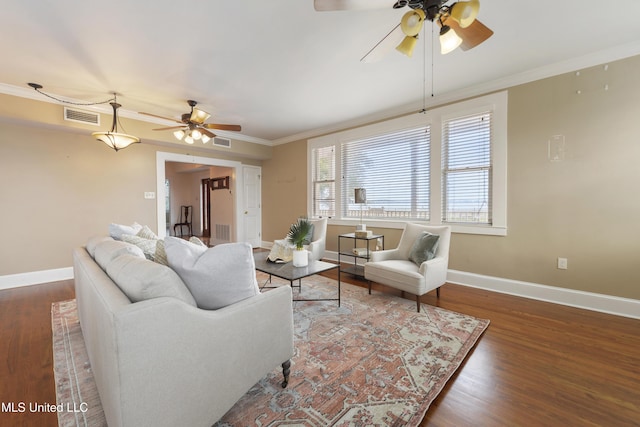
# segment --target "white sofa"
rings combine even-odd
[[[170,268],[139,257],[134,249],[120,245],[118,250],[96,254],[96,261],[84,247],[73,250],[75,286],[79,318],[93,373],[108,425],[112,427],[125,426],[210,426],[222,417],[255,383],[282,364],[285,375],[284,387],[288,378],[289,364],[294,352],[291,288],[283,287],[259,294],[217,310],[204,310],[196,307],[193,299],[180,288],[169,291],[169,295],[144,299],[144,295],[154,291],[143,289],[135,299],[143,298],[137,302],[132,302],[97,262],[106,265],[117,259],[140,265],[145,272],[139,280],[174,280],[176,276]]]

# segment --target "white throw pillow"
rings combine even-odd
[[[154,298],[165,297],[176,298],[192,306],[197,306],[194,299],[183,282],[177,274],[167,266],[161,265],[145,259],[130,255],[122,255],[115,259],[108,265],[107,274],[127,296],[132,302],[136,302]]]
[[[212,248],[203,247],[175,237],[166,237],[164,245],[169,266],[175,270],[184,282],[193,296],[199,308],[206,309],[218,309],[260,293],[256,279],[255,266],[251,245],[244,243],[232,243],[219,245]]]
[[[124,234],[132,235],[136,235],[143,227],[143,226],[135,222],[131,226],[113,223],[110,224],[108,228],[109,234],[111,237],[117,240],[121,240],[121,236]]]

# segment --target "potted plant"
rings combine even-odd
[[[295,246],[295,250],[293,252],[293,265],[296,267],[308,266],[308,254],[303,245],[310,243],[313,230],[313,226],[309,220],[305,217],[300,217],[295,223],[291,225],[286,239]]]

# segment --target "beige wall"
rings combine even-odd
[[[85,243],[89,236],[107,233],[108,224],[112,222],[130,224],[135,221],[148,225],[156,232],[156,199],[144,199],[144,192],[156,191],[156,152],[162,151],[239,161],[253,165],[262,165],[258,158],[266,156],[265,146],[254,144],[255,152],[246,158],[246,147],[238,147],[239,153],[196,150],[196,148],[153,144],[144,141],[116,153],[102,143],[93,139],[87,130],[57,126],[37,124],[13,117],[6,117],[0,112],[0,223],[3,227],[3,243],[0,247],[0,276],[70,267],[72,249]],[[1,100],[14,102],[20,98],[4,96]],[[0,103],[0,110],[10,110],[12,106]],[[127,131],[137,134],[129,129],[136,127],[125,121]],[[15,108],[24,107],[25,102],[16,102]],[[62,107],[57,104],[58,114],[62,116]],[[50,104],[45,104],[45,112],[52,108]],[[103,115],[103,123],[111,119]],[[232,147],[239,146],[234,140]]]
[[[285,237],[291,224],[297,217],[307,214],[307,157],[306,140],[273,147],[273,158],[264,161],[262,166],[263,234],[263,241],[271,241]]]
[[[450,269],[630,298],[640,299],[640,273],[635,265],[640,259],[640,227],[637,220],[640,204],[636,189],[640,181],[640,130],[637,123],[640,116],[640,84],[635,77],[640,70],[640,56],[608,64],[608,69],[596,67],[527,84],[509,89],[508,237],[455,234],[452,241]],[[34,102],[0,94],[0,222],[3,226],[3,243],[0,247],[0,276],[71,266],[71,248],[83,244],[89,235],[105,233],[109,222],[156,224],[156,201],[144,199],[144,191],[156,191],[156,151],[166,151],[229,159],[262,166],[263,182],[263,240],[268,241],[284,237],[292,220],[306,212],[307,178],[306,140],[272,147],[233,142],[234,152],[209,152],[168,143],[164,146],[142,143],[117,153],[91,138],[86,125],[59,128],[62,106],[42,103],[46,127],[26,120],[33,111]],[[547,161],[547,139],[556,134],[565,135],[567,146],[566,160],[558,164]],[[149,125],[123,120],[127,131],[144,137],[154,135]],[[350,228],[330,226],[327,248],[336,251],[338,234]],[[399,230],[373,228],[385,234],[387,248],[397,244]],[[564,271],[556,269],[556,257],[568,257],[569,269]],[[110,122],[110,116],[103,116],[103,123]]]
[[[504,237],[456,234],[452,238],[449,268],[467,272],[636,299],[640,299],[640,270],[636,267],[640,259],[640,198],[636,195],[640,181],[640,128],[638,124],[640,116],[640,56],[608,64],[607,70],[602,66],[581,70],[580,75],[571,73],[526,84],[509,89],[508,126],[508,235]],[[272,159],[264,162],[265,207],[264,211],[265,241],[279,238],[286,232],[289,222],[307,208],[303,200],[293,199],[292,194],[306,195],[306,161],[298,160],[298,156],[306,156],[306,140],[275,147]],[[566,137],[565,161],[554,163],[547,159],[547,141],[558,133]],[[353,230],[348,227],[329,226],[328,250],[337,250],[337,234]],[[399,239],[399,230],[372,228],[386,235],[386,247],[393,247]],[[558,257],[568,258],[568,270],[556,269]],[[272,199],[278,201],[267,207],[266,202]]]

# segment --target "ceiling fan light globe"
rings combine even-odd
[[[186,136],[184,140],[187,144],[192,144],[194,143],[194,139],[190,136]]]
[[[183,136],[184,138],[185,132],[182,130],[178,130],[174,132],[173,131],[174,136],[179,140],[182,140]]]
[[[396,48],[396,50],[405,55],[412,58],[413,51],[417,43],[417,36],[406,36],[400,44]]]
[[[190,118],[191,121],[198,123],[204,123],[211,115],[208,113],[199,109],[195,108],[194,108]]]
[[[465,28],[472,24],[475,20],[479,12],[479,0],[469,0],[471,1],[458,2],[453,5],[450,10],[450,16],[459,24],[461,28]]]
[[[448,26],[445,25],[441,27],[440,34],[439,38],[441,47],[441,54],[447,54],[459,47],[463,40],[459,37],[455,31]]]
[[[191,133],[191,137],[195,140],[199,140],[202,136],[202,134],[198,129],[194,129]]]
[[[201,138],[202,143],[205,144],[211,139],[210,137],[204,134],[203,134]]]
[[[415,9],[417,10],[412,10],[404,14],[401,23],[401,28],[404,34],[408,36],[415,36],[419,33],[422,28],[426,15],[422,9]]]

